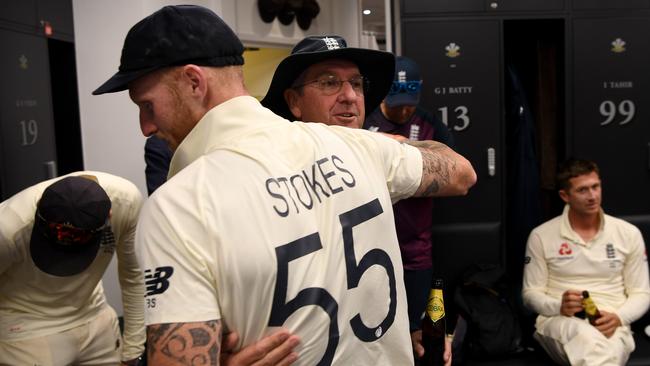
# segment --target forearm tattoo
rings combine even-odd
[[[435,141],[408,141],[407,143],[413,146],[418,147],[421,152],[423,163],[423,169],[422,184],[424,184],[424,189],[420,196],[430,196],[440,191],[441,187],[451,184],[451,176],[452,172],[455,168],[455,162],[448,156],[444,153],[445,149],[450,149],[445,145]]]
[[[221,325],[219,320],[201,322],[160,324],[147,326],[147,336],[148,358],[156,365],[163,365],[172,364],[177,365],[200,366],[208,365],[213,366],[218,365],[219,348],[221,343]]]

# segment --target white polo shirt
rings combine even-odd
[[[138,357],[144,351],[143,276],[135,255],[134,243],[135,227],[142,202],[142,196],[134,184],[125,179],[105,173],[92,171],[82,171],[45,181],[25,189],[0,204],[0,342],[34,338],[58,333],[92,321],[107,304],[101,281],[115,251],[118,259],[118,271],[125,319],[124,342],[122,360],[128,360]],[[73,276],[59,277],[40,271],[33,262],[30,252],[30,242],[37,204],[45,189],[57,180],[72,175],[96,175],[99,184],[106,192],[112,202],[110,224],[116,242],[112,245],[101,246],[94,261],[85,271]]]
[[[601,226],[597,235],[587,243],[571,228],[568,216],[568,204],[564,209],[563,214],[539,226],[532,231],[528,240],[525,262],[522,295],[525,304],[537,313],[547,317],[560,315],[561,296],[567,289],[588,290],[598,307],[617,314],[625,326],[644,315],[650,304],[650,291],[648,267],[645,245],[640,231],[633,225],[622,220],[605,214],[601,211]]]
[[[180,145],[172,160],[169,180],[152,195],[143,208],[136,236],[137,248],[146,273],[146,324],[194,322],[221,319],[226,327],[240,333],[240,346],[251,344],[282,325],[301,337],[298,365],[334,364],[345,365],[408,365],[413,364],[401,263],[391,206],[394,201],[412,195],[419,186],[422,172],[422,159],[418,150],[375,133],[313,123],[290,122],[275,115],[251,97],[239,97],[212,108]]]

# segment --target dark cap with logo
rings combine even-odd
[[[416,62],[408,57],[396,56],[395,71],[392,87],[383,102],[389,107],[395,107],[407,105],[414,106],[419,103],[422,80],[419,68]]]
[[[110,230],[108,223],[111,205],[111,201],[102,187],[93,179],[83,176],[70,176],[57,181],[46,188],[38,203],[30,244],[31,257],[38,268],[47,273],[57,276],[71,276],[82,272],[94,261],[106,230]]]
[[[325,36],[309,36],[300,41],[293,49],[290,55],[280,62],[273,76],[272,82],[266,95],[262,101],[263,105],[282,117],[292,120],[295,118],[289,109],[284,97],[284,90],[289,89],[302,72],[312,65],[330,59],[343,59],[348,60],[356,64],[360,72],[369,82],[369,89],[364,94],[365,107],[366,113],[372,112],[380,103],[390,88],[395,59],[392,53],[368,49],[347,47],[347,43],[342,37],[334,35]]]
[[[125,39],[118,72],[92,93],[96,95],[126,90],[129,83],[151,72],[164,67],[191,64],[217,67],[235,65],[243,65],[244,61],[242,56],[244,48],[240,40],[226,23],[212,11],[204,7],[189,5],[180,5],[176,6],[166,6],[138,22],[129,31]]]

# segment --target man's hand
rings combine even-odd
[[[576,315],[574,314],[583,310],[582,301],[582,292],[577,290],[568,290],[563,293],[562,297],[562,301],[560,311],[561,315],[570,317]]]
[[[243,366],[249,365],[262,366],[269,366],[273,365],[282,366],[287,366],[292,364],[298,359],[298,354],[292,350],[299,344],[299,337],[292,335],[286,330],[280,330],[280,331],[264,338],[262,340],[243,348],[236,353],[231,353],[238,341],[238,334],[234,332],[225,335],[222,344],[222,349],[220,365]]]
[[[452,364],[452,342],[453,338],[451,336],[445,335],[445,346],[444,355],[443,353],[444,366],[451,366]]]
[[[422,344],[422,330],[418,330],[411,333],[411,338],[413,350],[417,358],[422,358],[425,352],[424,348]],[[451,366],[452,362],[452,337],[448,336],[445,336],[445,347],[443,356],[444,364],[446,366]]]
[[[614,313],[607,312],[602,310],[600,310],[601,317],[595,320],[594,326],[604,335],[608,338],[612,336],[618,327],[622,325],[619,317]]]
[[[421,330],[417,330],[411,333],[411,335],[412,347],[414,352],[418,359],[422,357],[424,354],[424,349],[422,345],[422,332]]]

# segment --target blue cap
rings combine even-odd
[[[396,57],[394,80],[390,90],[384,101],[388,107],[396,107],[406,105],[418,105],[420,98],[420,93],[422,81],[418,65],[410,58],[402,56]]]

